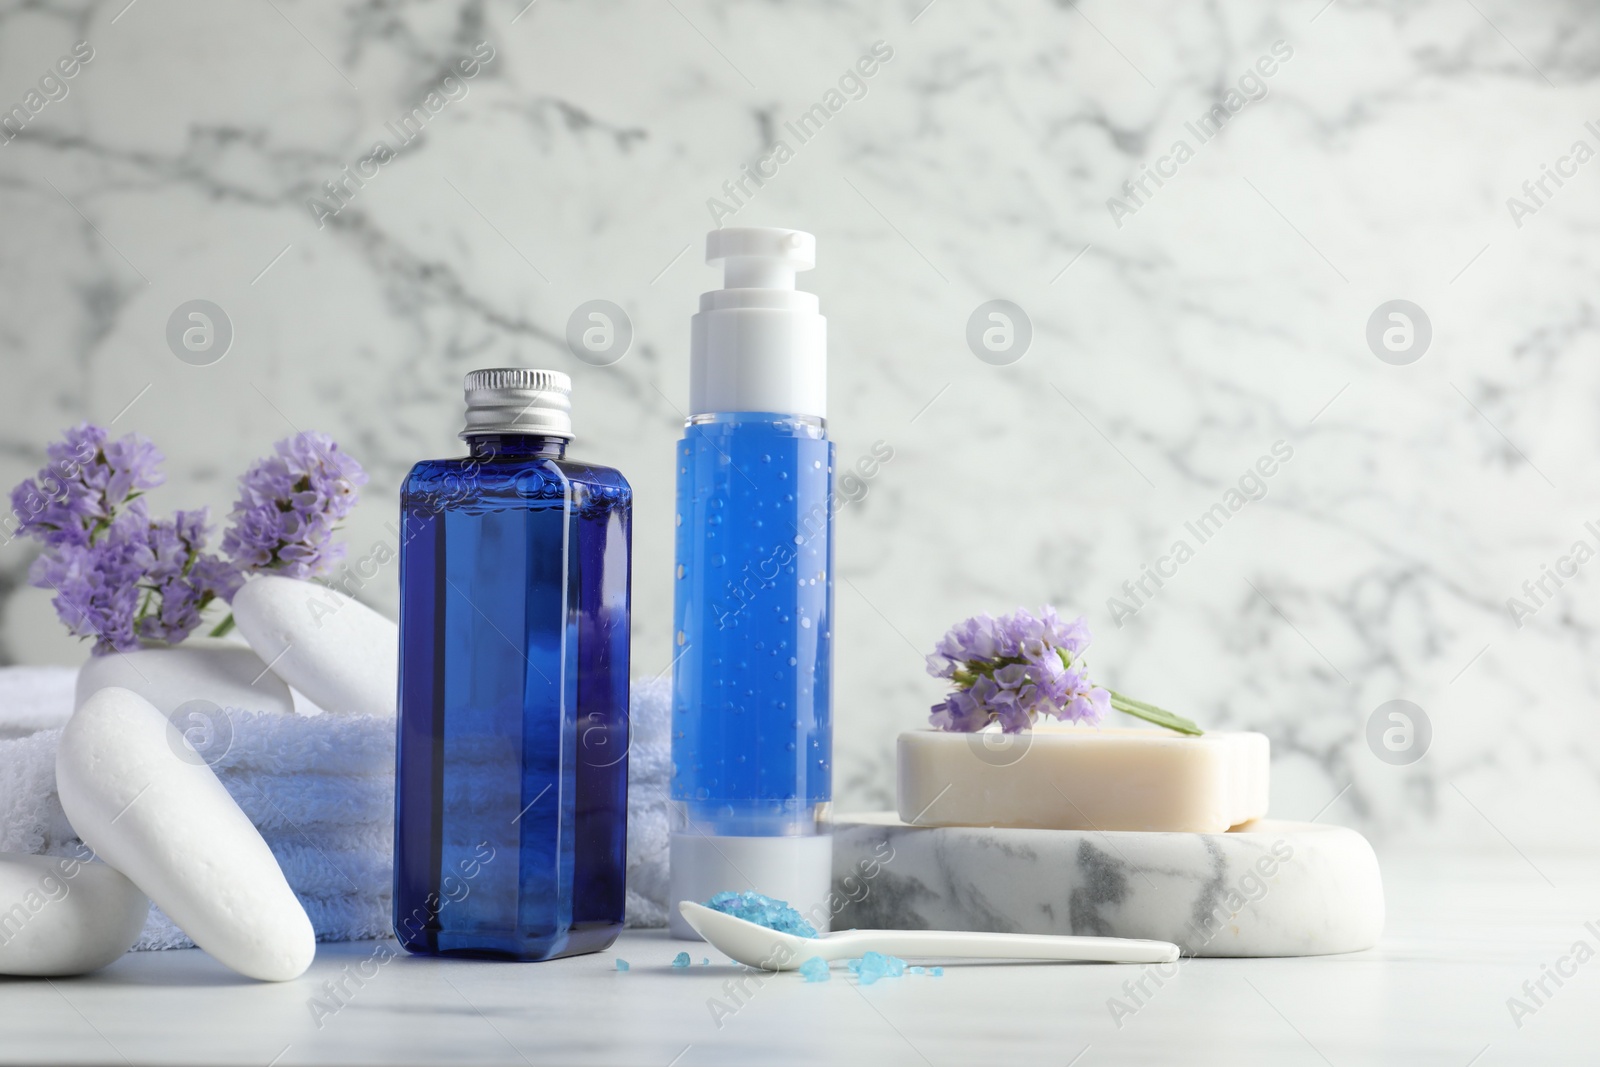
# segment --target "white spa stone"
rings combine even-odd
[[[91,656],[78,672],[74,706],[80,708],[93,693],[108,687],[121,687],[137,693],[167,715],[191,700],[207,700],[222,708],[284,713],[293,712],[293,700],[288,686],[276,675],[267,670],[267,664],[247,645],[214,638],[192,637],[177,646]]]
[[[1259,820],[1233,832],[1212,834],[907,826],[892,813],[838,816],[834,829],[834,929],[925,929],[1109,936],[1164,940],[1179,944],[1185,956],[1230,957],[1302,956],[1359,951],[1376,945],[1385,924],[1385,900],[1377,859],[1369,843],[1356,830],[1320,824]]]
[[[238,629],[255,650],[281,678],[329,713],[342,713],[395,716],[397,697],[398,631],[396,624],[345,594],[318,583],[270,575],[248,580],[231,603]]]
[[[316,950],[312,925],[264,840],[215,775],[156,707],[128,689],[106,688],[91,696],[66,724],[57,752],[56,777],[61,804],[75,832],[107,863],[126,875],[202,948],[229,967],[251,978],[278,981],[296,978],[310,965]]]
[[[0,974],[18,976],[70,976],[96,971],[122,956],[135,943],[149,911],[149,901],[131,881],[108,865],[71,858],[0,853]]]
[[[1251,732],[1209,732],[1197,737],[1156,730],[1042,724],[1019,734],[946,732],[927,729],[901,733],[897,745],[898,809],[902,820],[919,825],[1218,833],[1267,814],[1270,755],[1267,736]]]

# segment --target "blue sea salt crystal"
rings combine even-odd
[[[689,967],[691,962],[690,955],[686,952],[680,951],[674,958],[671,964],[673,968],[680,969]]]
[[[857,974],[860,985],[871,985],[887,974],[886,958],[881,954],[874,952],[867,952],[862,958]]]
[[[941,966],[935,966],[930,969],[928,973],[933,977],[942,977],[944,973],[944,968]]]
[[[775,899],[756,892],[721,892],[712,897],[705,905],[712,909],[781,932],[809,938],[818,937],[816,929],[785,901]]]
[[[703,958],[701,962],[701,966],[709,966],[710,962],[709,958]]]
[[[902,977],[906,971],[906,964],[904,960],[894,956],[889,956],[869,950],[862,958],[850,960],[847,964],[862,985],[869,985],[884,977]]]
[[[615,967],[618,972],[626,972],[630,970],[630,966],[629,962],[621,958],[617,958],[615,961]]]
[[[922,966],[914,965],[909,968],[909,973],[913,975],[921,975],[926,973],[926,968]]]
[[[805,961],[798,969],[806,982],[824,982],[831,979],[828,963],[820,957],[814,956]]]

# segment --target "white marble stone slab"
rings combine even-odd
[[[1239,831],[1214,834],[1117,832],[909,826],[890,813],[844,816],[835,827],[835,929],[862,928],[973,930],[1154,938],[1178,943],[1186,955],[1225,957],[1303,956],[1356,951],[1375,946],[1384,927],[1385,905],[1380,871],[1372,848],[1358,832],[1341,827],[1272,820],[1255,821]]]

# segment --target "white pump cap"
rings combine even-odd
[[[702,294],[699,312],[691,319],[691,415],[736,411],[761,411],[826,417],[826,320],[820,314],[816,295],[795,289],[795,273],[815,266],[815,238],[807,232],[779,228],[724,228],[707,233],[707,263],[724,262],[724,288]]]

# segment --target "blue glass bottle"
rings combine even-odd
[[[815,238],[798,230],[724,227],[707,235],[707,260],[725,264],[724,288],[705,293],[691,323],[690,414],[677,455],[677,499],[671,868],[671,899],[703,901],[722,891],[753,891],[787,901],[824,932],[831,916],[831,678],[833,514],[833,447],[825,432],[826,326],[815,295],[796,288],[795,274],[815,264]],[[696,936],[672,907],[668,910],[674,936]]]
[[[511,960],[540,960],[602,950],[623,926],[626,846],[631,530],[631,489],[619,471],[566,458],[571,433],[567,375],[549,371],[488,370],[467,375],[467,457],[417,463],[402,486],[399,718],[397,756],[394,918],[397,939],[413,953]]]

